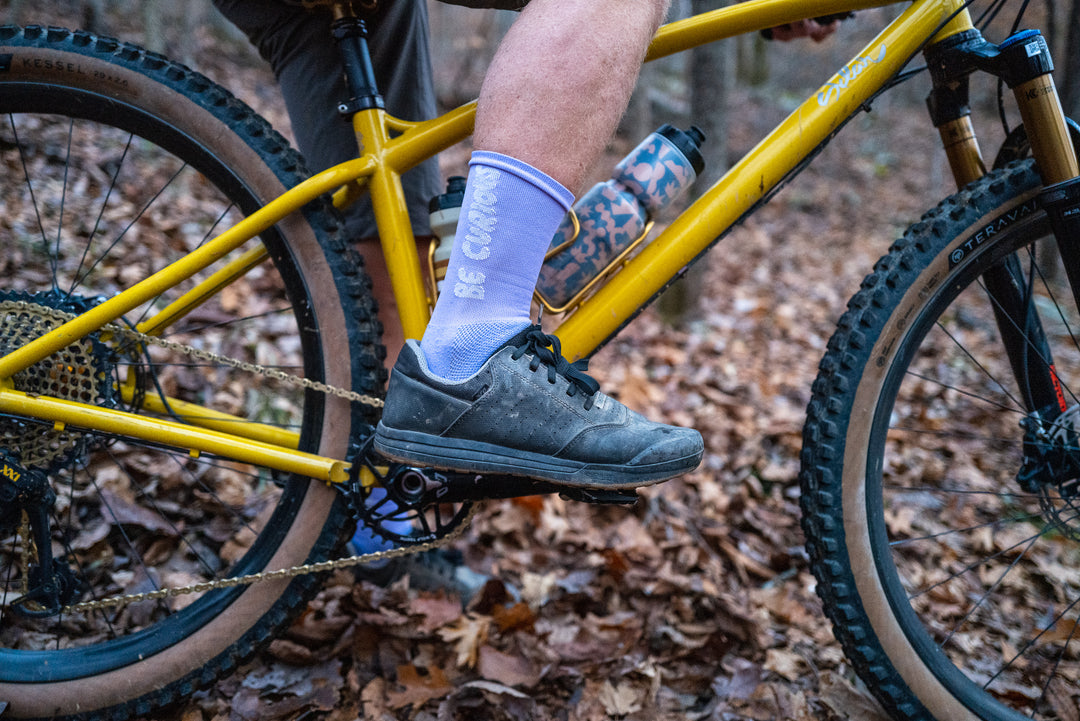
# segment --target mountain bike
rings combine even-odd
[[[42,27],[0,27],[0,156],[4,286],[0,295],[0,698],[12,718],[128,718],[184,698],[235,667],[288,624],[331,568],[372,558],[337,558],[354,520],[365,523],[402,545],[378,558],[421,550],[461,532],[477,500],[557,491],[529,479],[455,475],[388,463],[369,448],[385,379],[380,325],[359,256],[343,235],[336,210],[369,193],[406,336],[420,336],[433,302],[402,199],[400,173],[469,137],[475,109],[473,102],[421,123],[387,116],[366,66],[365,24],[343,3],[332,4],[352,96],[342,101],[364,153],[309,178],[298,155],[262,118],[208,78],[137,47],[84,32]],[[1037,31],[1018,31],[991,43],[960,0],[916,0],[664,230],[607,269],[605,280],[559,317],[556,331],[570,360],[594,353],[737,223],[764,203],[852,117],[900,79],[921,51],[934,84],[928,107],[960,189],[908,229],[868,275],[829,343],[808,411],[800,480],[808,554],[824,607],[854,669],[896,719],[1056,718],[1056,700],[1080,693],[1076,633],[1080,455],[1076,446],[1077,291],[1080,287],[1080,183],[1075,148],[1079,129],[1061,112],[1046,44]],[[649,60],[796,20],[883,6],[878,0],[753,0],[667,24],[649,50]],[[970,121],[968,77],[990,72],[1012,88],[1023,118],[988,171]],[[633,492],[573,495],[583,502],[630,503]]]

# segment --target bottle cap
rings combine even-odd
[[[462,176],[451,176],[447,182],[447,189],[445,193],[433,197],[429,202],[429,212],[432,213],[450,208],[460,207],[463,203],[467,179]]]
[[[664,124],[656,132],[671,141],[687,159],[693,168],[696,174],[700,174],[704,168],[704,160],[699,150],[701,143],[705,140],[705,136],[697,126],[692,126],[685,131],[679,129],[669,124]]]

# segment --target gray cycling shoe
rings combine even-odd
[[[626,489],[656,483],[697,468],[703,453],[703,441],[698,431],[652,422],[599,391],[597,382],[561,356],[557,340],[532,325],[499,348],[475,375],[461,382],[447,382],[429,373],[424,356],[415,340],[407,342],[391,374],[383,416],[374,438],[375,449],[393,460],[447,470],[522,476],[570,487],[600,489]]]

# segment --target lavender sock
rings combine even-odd
[[[446,380],[461,380],[472,376],[501,345],[531,323],[531,299],[542,262],[556,229],[573,202],[573,194],[544,173],[516,159],[493,152],[479,151],[473,152],[465,195],[443,289],[420,345],[430,371]]]

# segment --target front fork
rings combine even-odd
[[[927,48],[926,56],[934,85],[927,103],[933,122],[939,131],[957,184],[962,187],[985,174],[986,168],[972,127],[967,99],[969,73],[980,69],[1002,78],[1015,95],[1032,154],[1045,186],[1038,201],[1047,214],[1077,307],[1080,306],[1080,166],[1051,73],[1054,67],[1046,44],[1038,30],[1020,31],[996,46],[986,41],[977,30],[969,29]],[[1016,255],[1009,256],[985,272],[982,278],[1028,415],[1025,421],[1025,459],[1017,480],[1029,492],[1052,480],[1060,486],[1080,468],[1065,469],[1076,465],[1076,433],[1068,413],[1069,404],[1054,365],[1053,357],[1033,302],[1031,283]]]

